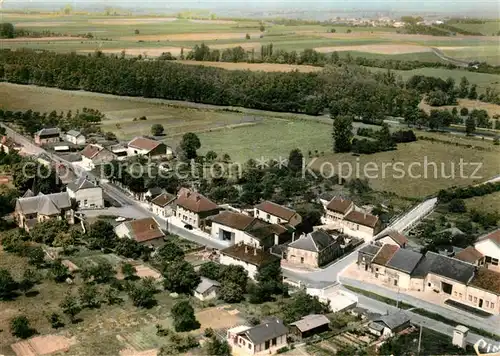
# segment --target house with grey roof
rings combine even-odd
[[[220,283],[205,277],[201,277],[201,281],[197,287],[194,292],[194,297],[202,301],[209,300],[217,298],[218,292],[220,285]]]
[[[286,260],[291,263],[305,266],[315,268],[322,266],[341,256],[344,252],[347,238],[341,235],[330,234],[323,230],[319,229],[307,234],[304,234],[294,241],[288,244],[286,251]]]
[[[80,131],[74,130],[68,130],[64,136],[65,141],[72,143],[76,145],[84,145],[86,142],[86,138]]]
[[[238,326],[227,331],[227,341],[232,347],[238,350],[234,353],[251,355],[258,354],[271,354],[275,353],[280,349],[288,345],[287,338],[289,331],[281,319],[274,317],[269,317],[260,324],[254,327],[242,326]]]
[[[85,177],[81,177],[76,180],[72,182],[67,185],[67,191],[71,199],[72,199],[76,202],[78,207],[83,209],[88,208],[103,208],[104,206],[103,191],[101,187],[96,184]]]
[[[34,197],[32,192],[16,200],[15,217],[17,223],[19,227],[24,229],[29,232],[37,223],[53,219],[66,219],[70,224],[74,224],[74,212],[72,208],[71,200],[67,192],[50,194],[45,195],[40,193]]]
[[[378,336],[386,337],[390,337],[397,333],[402,331],[406,329],[411,326],[410,318],[407,314],[401,311],[395,313],[381,316],[377,317],[368,324],[368,328],[371,333]]]

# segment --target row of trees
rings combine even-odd
[[[270,73],[243,71],[227,71],[219,68],[191,66],[162,61],[147,62],[138,60],[104,56],[99,54],[87,56],[71,54],[59,54],[47,52],[37,53],[29,50],[13,51],[0,51],[0,79],[15,83],[32,84],[70,89],[77,89],[122,95],[151,97],[199,102],[220,105],[239,106],[276,111],[299,112],[310,114],[320,114],[332,103],[340,101],[358,116],[368,121],[375,121],[383,115],[402,115],[407,106],[415,106],[415,93],[406,91],[390,83],[381,83],[369,71],[358,68],[331,68],[319,73]]]
[[[500,191],[500,183],[487,183],[481,185],[455,188],[445,189],[439,191],[438,195],[438,199],[440,202],[447,203],[455,199],[466,199],[474,197],[478,197],[494,193]]]
[[[420,68],[434,68],[459,69],[456,65],[449,63],[436,62],[408,61],[359,57],[354,57],[350,54],[342,57],[336,52],[328,54],[318,52],[313,49],[306,49],[302,52],[294,51],[288,51],[281,49],[276,49],[272,43],[266,45],[262,45],[260,52],[256,53],[256,50],[246,51],[242,46],[222,50],[212,49],[203,43],[195,46],[193,50],[185,58],[193,60],[202,61],[240,62],[257,63],[305,64],[316,66],[352,64],[397,70],[410,70]],[[485,63],[481,63],[476,71],[490,73],[500,73],[500,67],[491,66]],[[176,58],[167,52],[162,59],[175,60]]]

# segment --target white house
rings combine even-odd
[[[74,130],[68,130],[64,136],[64,137],[66,141],[72,143],[76,145],[84,145],[86,142],[86,138],[81,132]]]
[[[201,277],[201,282],[197,287],[194,292],[194,297],[202,301],[210,300],[217,298],[218,292],[220,286],[219,282],[209,279],[205,277]]]
[[[254,207],[254,217],[262,220],[272,224],[276,224],[289,225],[295,227],[302,222],[302,217],[293,210],[275,203],[268,201],[264,201]]]
[[[151,200],[150,204],[151,210],[155,215],[165,218],[173,215],[173,204],[176,198],[174,195],[165,192],[161,194],[155,198]]]
[[[232,347],[239,349],[233,353],[236,354],[247,354],[251,355],[258,354],[267,355],[276,353],[280,349],[288,345],[287,338],[289,332],[288,328],[284,325],[283,321],[275,317],[270,317],[265,319],[262,323],[254,327],[242,326],[238,326],[227,331],[227,341]]]
[[[490,233],[485,236],[479,238],[474,245],[475,249],[481,253],[484,257],[485,264],[487,268],[500,273],[500,267],[499,263],[500,259],[500,228]]]
[[[255,280],[257,274],[258,268],[270,263],[279,263],[279,258],[261,249],[242,244],[236,244],[220,251],[220,257],[219,262],[224,265],[238,265],[243,267],[247,271],[249,278],[250,278]]]
[[[67,185],[67,191],[71,199],[77,202],[79,208],[103,208],[104,206],[103,191],[101,187],[95,184],[84,177],[82,177]]]

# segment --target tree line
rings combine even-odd
[[[36,31],[27,29],[20,29],[16,28],[12,23],[0,23],[0,38],[6,39],[10,39],[19,37],[30,38],[53,37],[79,37],[91,39],[93,38],[93,34],[89,32],[89,33],[81,35],[73,35],[62,33],[53,32],[49,30]]]
[[[200,61],[242,62],[255,63],[272,63],[320,66],[343,64],[354,64],[365,66],[397,70],[409,70],[421,68],[434,68],[459,69],[463,68],[448,62],[444,63],[440,62],[432,62],[385,59],[359,57],[354,57],[349,53],[341,58],[337,52],[327,53],[322,53],[318,52],[313,49],[306,49],[300,52],[294,50],[290,51],[275,48],[272,42],[261,46],[260,52],[256,52],[255,49],[247,51],[240,46],[222,50],[216,49],[212,49],[204,43],[196,46],[187,54],[186,59]],[[500,66],[492,66],[482,62],[477,69],[469,68],[471,71],[495,74],[500,74]],[[170,54],[165,54],[164,59],[176,60],[176,58]],[[179,59],[185,59],[183,54]]]
[[[357,116],[369,122],[378,120],[385,115],[402,115],[407,106],[419,105],[414,92],[410,92],[391,83],[382,83],[370,72],[361,68],[329,68],[319,73],[270,73],[243,71],[229,71],[216,68],[184,65],[165,61],[144,61],[107,56],[97,53],[93,55],[60,54],[48,52],[39,53],[29,50],[15,51],[5,50],[0,52],[0,79],[10,82],[28,84],[122,95],[182,100],[219,105],[236,106],[275,111],[306,113],[315,115],[324,112],[332,102],[342,102],[343,106],[348,105]]]

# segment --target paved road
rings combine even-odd
[[[436,55],[442,59],[455,65],[463,67],[468,67],[470,62],[462,60],[453,58],[446,55],[440,50],[437,48],[431,48],[431,49],[435,55]]]

